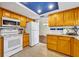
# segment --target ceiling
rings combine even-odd
[[[19,2],[30,9],[36,13],[40,15],[48,12],[53,11],[58,9],[58,2]]]

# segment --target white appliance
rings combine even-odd
[[[2,28],[1,31],[0,35],[1,34],[4,38],[4,54],[3,52],[4,56],[3,54],[4,57],[8,57],[22,50],[23,49],[22,46],[23,46],[22,43],[22,39],[23,35],[21,34],[17,34],[20,32],[16,29],[11,28],[13,27],[8,28],[6,27],[7,28]]]
[[[4,17],[2,17],[2,26],[18,26],[18,28],[20,24],[20,20],[10,18]]]
[[[30,43],[30,44],[28,45],[33,46],[39,43],[39,23],[37,22],[29,22],[28,24],[27,22],[26,29],[26,33],[27,31],[30,35],[30,41],[29,39]]]

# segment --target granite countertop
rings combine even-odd
[[[46,34],[49,35],[53,35],[62,36],[71,37],[76,39],[79,40],[79,36],[77,35],[71,35],[59,34]]]

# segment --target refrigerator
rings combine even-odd
[[[26,32],[28,32],[30,37],[29,38],[29,45],[32,46],[33,46],[39,43],[39,23],[37,22],[29,22],[28,24],[27,22],[26,28]]]

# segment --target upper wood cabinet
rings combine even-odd
[[[64,25],[67,26],[74,26],[76,21],[75,22],[74,10],[67,10],[69,11],[65,11],[64,14]]]
[[[72,9],[60,12],[52,14],[48,16],[48,24],[50,27],[55,26],[72,26],[79,25],[79,8],[75,8],[73,9]]]
[[[15,19],[20,20],[20,15],[13,13],[11,13],[11,18]]]
[[[2,14],[3,10],[1,8],[0,10],[0,27],[2,24]]]
[[[3,17],[9,17],[10,19],[11,15],[11,12],[3,9]]]
[[[74,11],[75,13],[76,25],[79,25],[79,8],[76,8]]]
[[[21,28],[22,27],[26,27],[26,24],[27,18],[23,16],[21,16],[20,23]]]
[[[57,13],[56,16],[56,26],[63,26],[64,21],[63,16],[63,12],[59,13]]]
[[[56,15],[54,13],[53,15],[49,15],[48,18],[48,24],[50,27],[55,26],[56,26]]]

